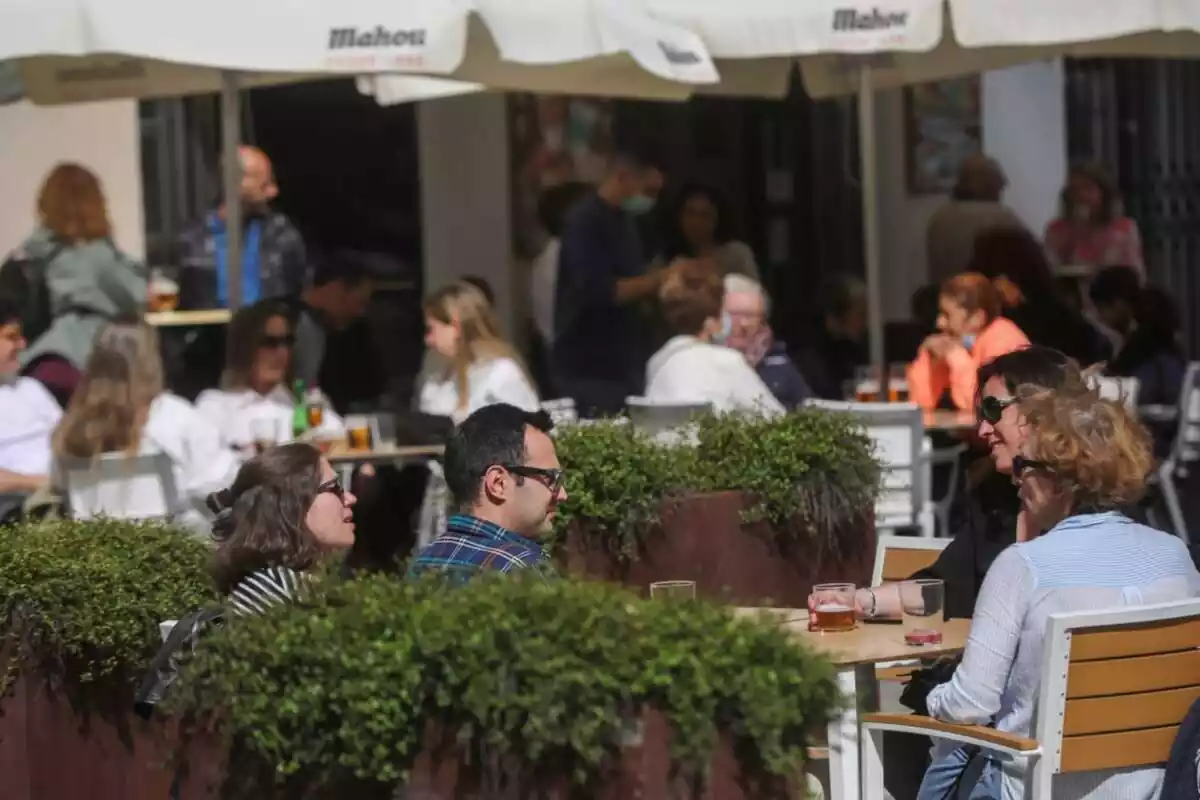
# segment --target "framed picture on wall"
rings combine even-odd
[[[982,150],[980,79],[976,76],[929,83],[907,88],[905,94],[907,180],[910,193],[914,195],[947,194],[953,189],[959,166],[964,157]]]

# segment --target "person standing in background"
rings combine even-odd
[[[287,217],[270,206],[279,193],[270,158],[259,148],[242,145],[238,150],[241,179],[239,189],[243,218],[241,277],[241,302],[248,306],[262,299],[275,299],[297,294],[304,288],[308,273],[308,262],[303,238]],[[178,259],[181,309],[227,308],[229,302],[227,236],[224,201],[184,233],[178,243]]]
[[[1000,227],[1024,228],[1023,222],[1000,201],[1007,184],[1007,180],[1002,168],[996,160],[980,153],[965,158],[960,166],[956,183],[949,201],[934,213],[927,228],[926,245],[930,281],[939,286],[956,275],[967,271],[976,238],[985,230]]]
[[[654,299],[665,278],[676,270],[676,265],[648,273],[635,218],[650,211],[655,204],[647,189],[661,185],[661,174],[634,155],[620,153],[611,159],[605,177],[594,193],[580,200],[566,217],[560,250],[551,363],[555,385],[564,395],[574,399],[582,415],[615,414],[623,409],[626,396],[640,394],[648,348],[645,324],[639,313],[640,301]]]
[[[698,184],[690,184],[682,188],[668,221],[668,231],[660,257],[661,263],[669,263],[679,257],[711,260],[721,278],[734,273],[758,280],[759,272],[753,251],[733,235],[731,215],[723,196],[714,189]]]
[[[1116,186],[1105,170],[1097,165],[1076,167],[1070,173],[1067,186],[1062,190],[1060,216],[1049,224],[1045,233],[1045,245],[1056,267],[1090,267],[1093,271],[1104,266],[1122,265],[1132,267],[1144,278],[1145,270],[1140,235],[1136,221],[1120,214],[1120,202]]]

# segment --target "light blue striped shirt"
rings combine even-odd
[[[937,718],[981,725],[994,718],[999,730],[1030,737],[1039,687],[1047,618],[1054,613],[1142,605],[1200,596],[1200,579],[1184,543],[1176,537],[1139,524],[1116,512],[1070,516],[1040,538],[1008,547],[993,563],[981,589],[963,659],[952,680],[929,693],[929,712]],[[1054,778],[1054,800],[1138,800],[1158,797],[1162,776],[1162,768],[1064,774]],[[1018,783],[1005,775],[1003,797],[1021,797]]]

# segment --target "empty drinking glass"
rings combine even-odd
[[[696,593],[696,585],[694,581],[677,580],[655,582],[650,584],[650,594],[652,598],[683,599],[695,599]]]
[[[812,592],[814,600],[812,608],[812,630],[824,632],[840,632],[853,630],[856,626],[855,603],[856,586],[851,583],[830,583],[814,585]]]
[[[921,644],[935,644],[941,641],[944,622],[945,602],[945,591],[944,582],[939,579],[918,579],[902,582],[900,588],[902,615],[906,638],[910,643]]]
[[[261,454],[281,441],[280,433],[282,425],[280,420],[268,417],[251,419],[250,426],[251,441],[256,454]]]

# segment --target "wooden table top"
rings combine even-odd
[[[146,313],[144,318],[151,325],[157,327],[174,327],[220,325],[227,324],[231,318],[231,312],[227,309],[208,309],[206,310],[199,310],[152,312]]]
[[[362,463],[374,461],[387,461],[396,459],[419,458],[433,458],[440,457],[444,451],[444,445],[434,445],[381,446],[367,450],[363,449],[352,449],[343,442],[337,442],[326,454],[331,463],[346,462],[353,462]]]
[[[823,633],[808,631],[808,609],[756,608],[737,608],[734,613],[740,616],[763,614],[779,618],[788,631],[799,641],[828,656],[834,664],[841,666],[881,663],[956,654],[964,649],[970,626],[970,620],[959,619],[946,621],[943,628],[943,641],[937,645],[910,646],[904,641],[905,627],[895,623],[859,623],[853,632]]]
[[[924,412],[924,425],[927,430],[937,430],[949,432],[973,430],[978,427],[978,419],[973,411],[967,411],[943,409]]]

